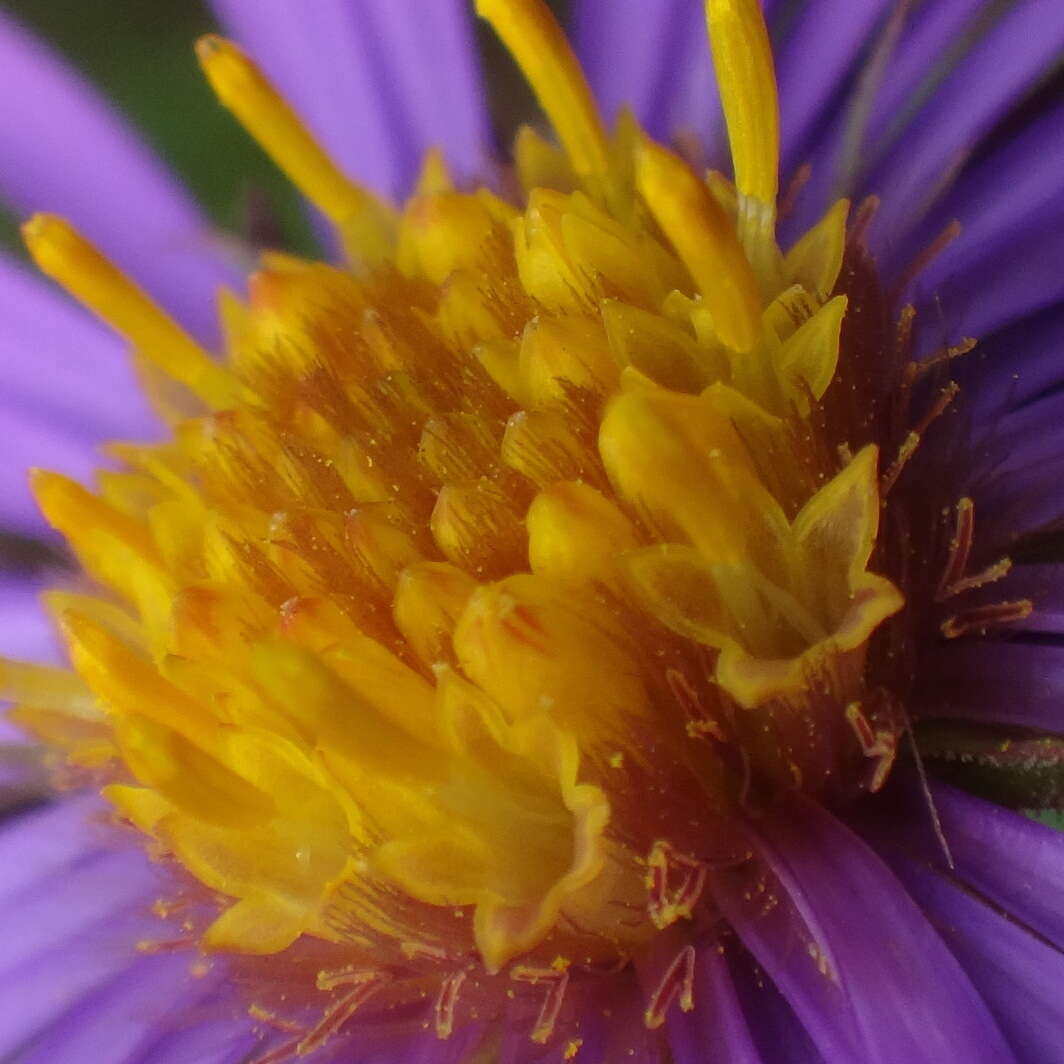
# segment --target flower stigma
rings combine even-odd
[[[474,1018],[487,1026],[516,1000],[526,1003],[528,1038],[580,1056],[574,990],[651,954],[664,957],[646,989],[646,1027],[694,1004],[694,937],[717,925],[712,875],[749,859],[742,826],[796,789],[825,802],[844,802],[885,784],[905,729],[906,625],[938,608],[946,638],[1022,615],[1030,603],[1001,603],[996,614],[943,606],[1007,570],[1005,559],[984,579],[966,575],[972,503],[956,500],[947,585],[924,595],[904,576],[897,530],[911,525],[896,485],[924,433],[956,393],[909,361],[910,310],[896,320],[860,238],[868,216],[840,200],[784,253],[777,243],[779,116],[769,39],[757,0],[705,0],[707,23],[734,167],[735,182],[648,138],[627,113],[607,130],[566,39],[541,0],[479,0],[477,6],[521,65],[556,133],[560,148],[525,128],[497,188],[456,186],[434,152],[407,202],[394,207],[347,179],[238,46],[207,36],[196,51],[216,94],[335,228],[348,260],[344,267],[266,252],[244,295],[220,294],[225,353],[206,352],[60,217],[36,215],[23,231],[38,266],[128,339],[171,435],[164,443],[110,445],[121,470],[100,472],[95,492],[52,472],[34,474],[35,497],[85,569],[87,585],[48,594],[76,673],[9,666],[19,721],[59,752],[72,782],[94,784],[172,873],[185,944],[243,965],[252,1016],[292,1032],[263,1062],[300,1057],[327,1043],[358,1013],[427,1007],[428,1024],[445,1040]]]

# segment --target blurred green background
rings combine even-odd
[[[201,74],[192,51],[196,37],[218,28],[206,2],[193,0],[4,0],[4,9],[36,31],[79,67],[132,122],[181,176],[211,217],[222,227],[245,232],[266,206],[277,222],[286,245],[306,250],[312,245],[306,219],[295,194],[267,158],[216,102]],[[505,141],[520,122],[538,114],[533,100],[510,61],[483,24],[477,30],[484,68],[490,81],[493,117],[498,137]],[[0,228],[0,241],[10,247],[18,245],[16,219],[6,218]],[[551,6],[564,15],[565,0],[557,0]]]

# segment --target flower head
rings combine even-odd
[[[757,959],[827,1058],[1004,1059],[1017,1042],[1005,1010],[930,925],[883,862],[836,817],[890,850],[876,811],[903,809],[914,850],[931,824],[956,872],[947,820],[963,840],[963,798],[933,795],[903,744],[928,702],[927,648],[1015,631],[1036,609],[1030,584],[1013,581],[1009,554],[976,550],[976,508],[946,420],[962,390],[954,370],[970,342],[915,360],[914,309],[899,304],[865,246],[875,203],[838,200],[780,249],[780,112],[770,40],[756,0],[706,0],[705,14],[735,177],[702,173],[690,150],[656,141],[626,112],[608,129],[563,32],[539,0],[480,0],[478,7],[527,74],[561,146],[525,129],[495,187],[453,180],[440,153],[427,155],[414,192],[396,207],[346,175],[247,54],[225,39],[204,37],[196,52],[215,92],[337,230],[344,267],[266,252],[244,295],[222,290],[223,357],[216,358],[66,220],[40,213],[23,230],[36,264],[126,338],[170,432],[161,443],[110,445],[120,468],[100,474],[95,492],[54,472],[33,475],[39,507],[70,545],[93,588],[49,593],[77,677],[41,666],[8,666],[16,719],[60,753],[73,782],[96,787],[172,875],[160,909],[178,914],[178,945],[225,966],[253,1020],[288,1032],[262,1049],[259,1064],[353,1050],[445,1060],[697,1060],[737,1008],[732,973]],[[939,972],[916,999],[896,998],[910,964]],[[849,926],[863,896],[883,932]],[[898,876],[929,874],[905,858]]]

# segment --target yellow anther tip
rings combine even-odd
[[[68,289],[68,278],[77,272],[97,271],[105,261],[97,249],[81,235],[74,225],[60,215],[42,212],[34,215],[21,226],[22,239],[31,257],[41,271]]]
[[[207,61],[213,54],[224,49],[227,43],[225,39],[216,34],[205,34],[198,38],[194,45],[196,54],[202,61]]]
[[[197,39],[194,48],[196,56],[204,68],[215,66],[218,62],[227,59],[235,59],[247,61],[247,58],[239,47],[232,42],[216,34],[206,34]]]
[[[40,494],[48,492],[51,483],[58,475],[38,467],[31,467],[27,473],[27,477],[30,488],[35,497],[40,501]]]
[[[28,471],[28,483],[35,502],[47,521],[54,526],[61,525],[63,516],[69,508],[71,500],[80,486],[61,474],[35,467]]]
[[[491,24],[524,73],[564,147],[577,174],[584,176],[604,173],[608,169],[606,136],[590,90],[576,57],[556,19],[544,0],[477,0],[476,12]]]
[[[202,69],[218,100],[229,109],[260,145],[313,203],[320,208],[341,231],[347,245],[355,251],[357,257],[377,257],[391,248],[391,219],[384,208],[368,193],[343,173],[291,107],[253,60],[234,42],[210,33],[197,41],[195,50]]]
[[[665,150],[648,138],[642,137],[635,149],[635,162],[637,181],[640,185],[653,185],[664,178],[671,169],[669,156]]]
[[[195,45],[195,55],[212,88],[222,102],[228,104],[232,94],[261,77],[255,64],[243,50],[233,42],[216,34],[208,34],[198,39]]]
[[[68,253],[85,244],[74,227],[65,219],[58,215],[41,212],[34,215],[21,225],[21,232],[24,243],[35,260],[44,268],[42,257],[46,258],[55,253]]]
[[[22,236],[29,253],[40,270],[59,284],[85,307],[102,319],[166,373],[212,405],[226,405],[232,398],[231,380],[198,345],[127,276],[67,220],[54,214],[38,213],[22,225]]]
[[[480,17],[487,19],[493,19],[500,15],[505,15],[509,9],[517,6],[513,0],[476,0],[475,7],[476,14]]]
[[[28,245],[34,243],[40,238],[45,235],[49,227],[54,223],[61,220],[56,216],[44,212],[35,214],[22,224],[21,231],[24,239]]]

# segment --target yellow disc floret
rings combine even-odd
[[[123,470],[103,473],[93,493],[54,474],[36,476],[37,499],[98,590],[52,597],[81,684],[44,669],[8,668],[23,719],[104,784],[114,807],[224,903],[200,939],[205,948],[258,955],[283,950],[303,935],[345,947],[358,970],[438,974],[445,1006],[472,957],[487,973],[542,971],[561,982],[569,959],[609,964],[696,910],[705,860],[749,796],[749,778],[816,789],[836,769],[840,735],[861,727],[869,640],[903,597],[874,567],[881,504],[876,443],[840,432],[822,405],[839,372],[847,296],[835,294],[843,259],[848,205],[838,204],[784,256],[774,240],[779,124],[768,38],[755,0],[706,0],[707,15],[737,179],[707,178],[624,119],[607,134],[567,43],[540,0],[479,0],[539,94],[565,153],[525,131],[515,156],[522,199],[454,187],[434,154],[412,199],[393,210],[343,176],[247,57],[226,41],[205,39],[198,52],[216,93],[340,230],[351,263],[343,268],[267,253],[245,299],[223,295],[227,351],[214,361],[61,219],[36,217],[25,238],[40,267],[123,333],[143,357],[190,393],[167,443],[111,447]]]

